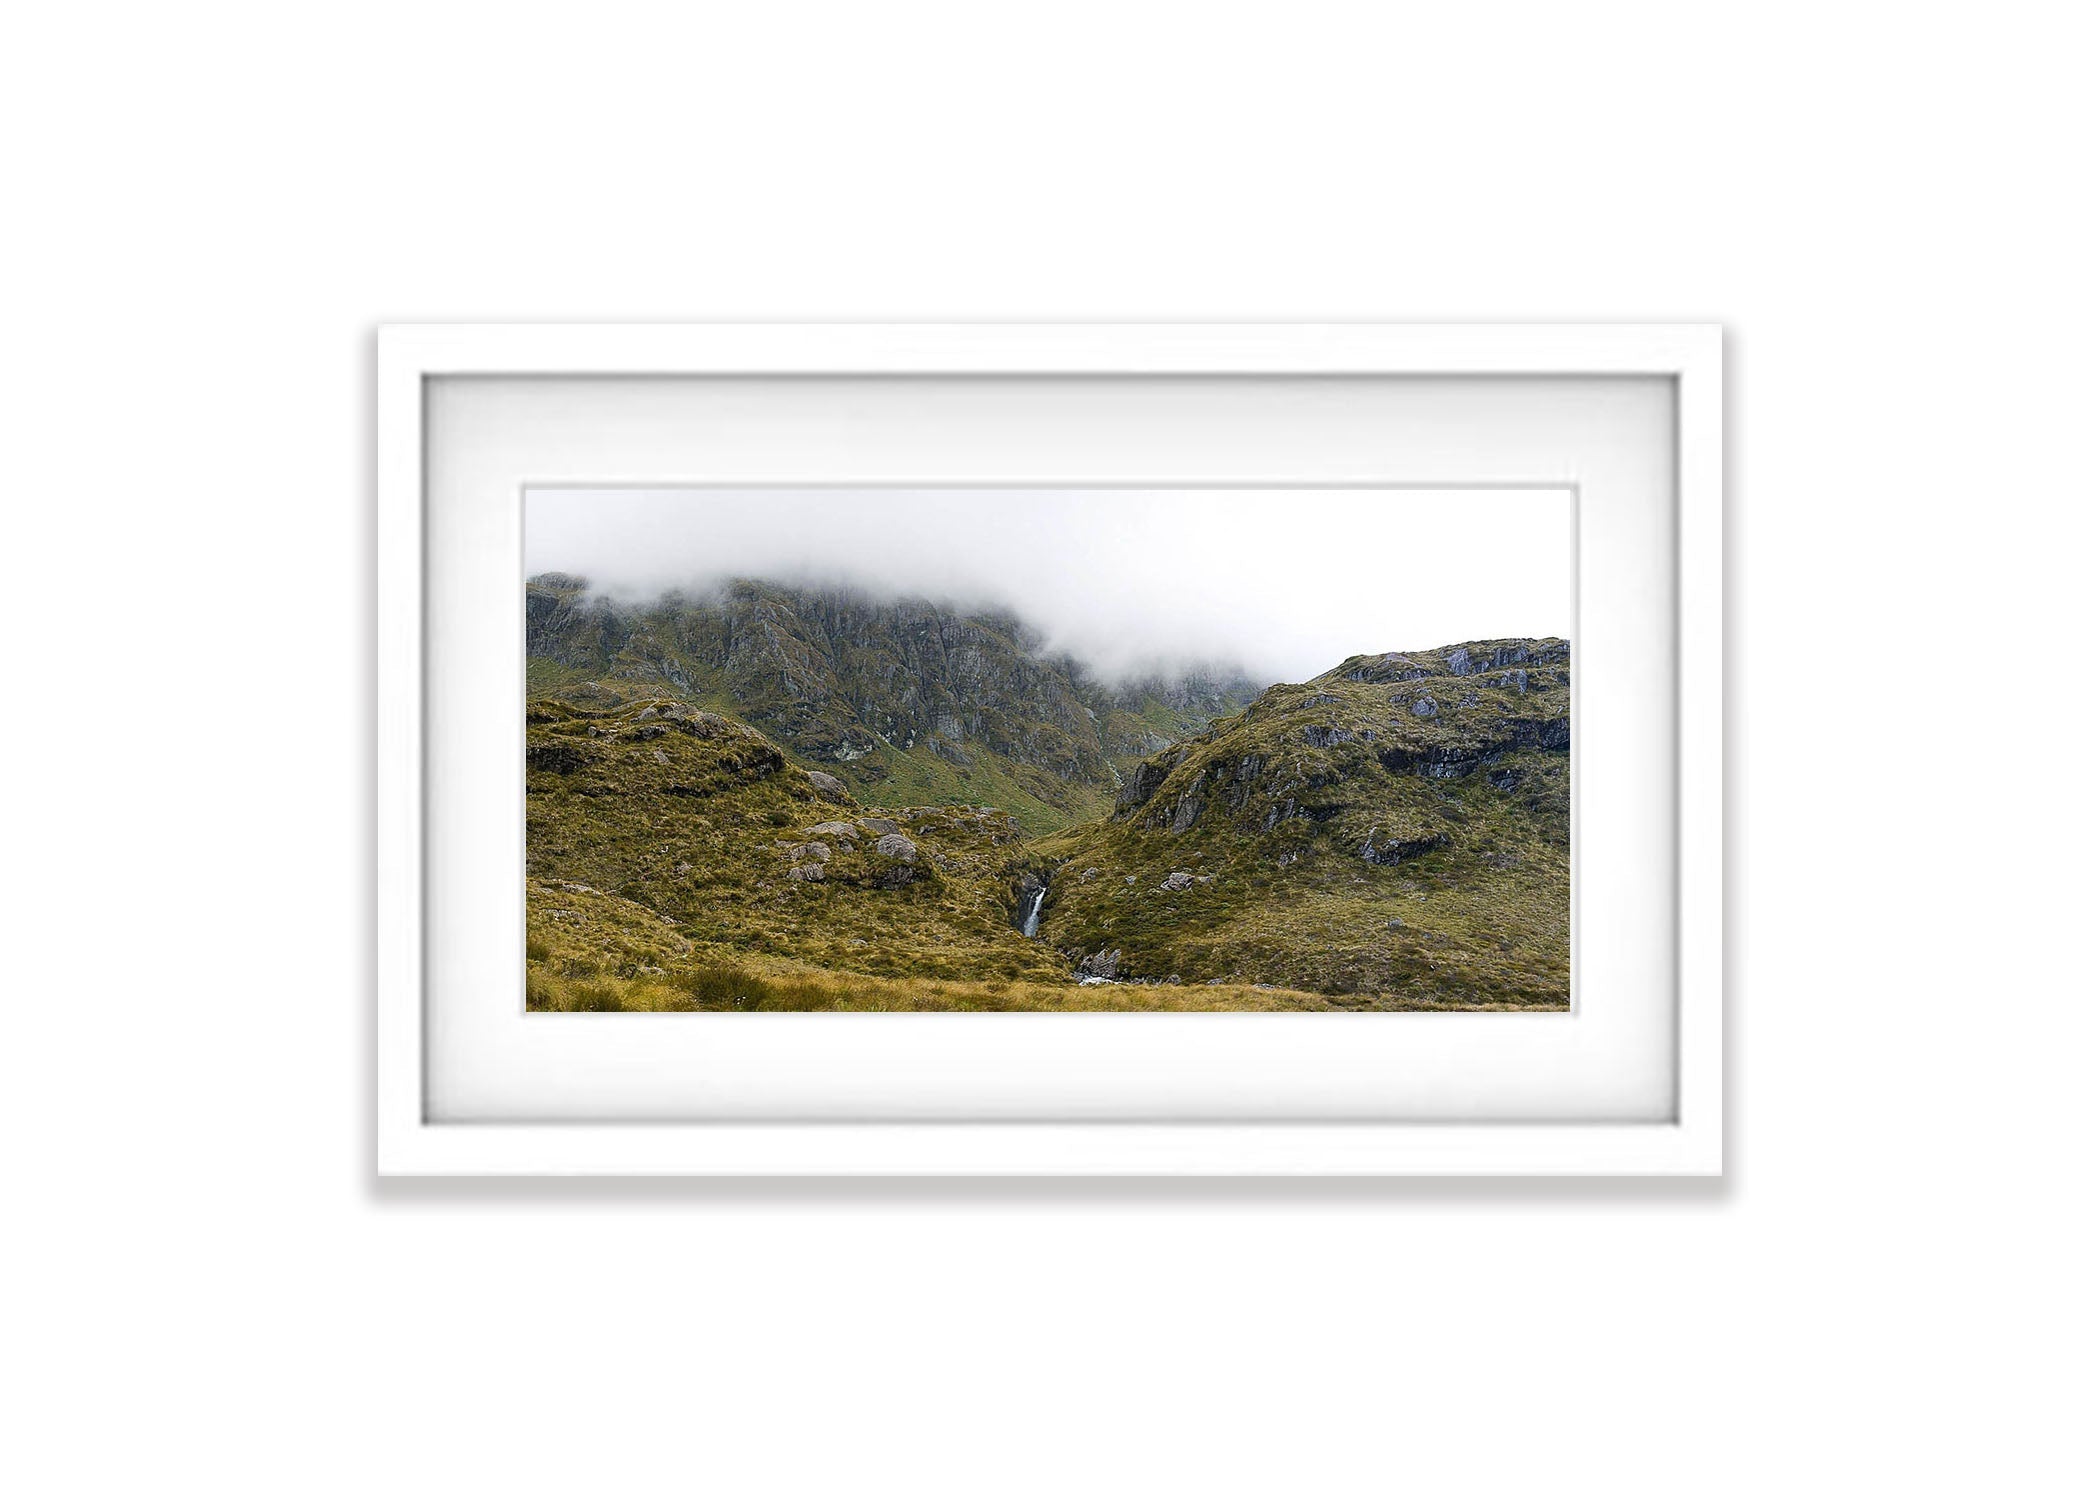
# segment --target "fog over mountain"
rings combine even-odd
[[[1489,490],[1258,489],[698,488],[533,488],[526,493],[525,574],[566,571],[619,600],[646,600],[670,589],[700,590],[740,576],[800,585],[845,584],[878,598],[924,597],[966,608],[1003,607],[1043,633],[1048,649],[1069,652],[1109,680],[1192,662],[1229,662],[1270,681],[1303,681],[1358,653],[1426,648],[1464,640],[1572,634],[1572,493],[1563,489]]]

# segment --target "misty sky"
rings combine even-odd
[[[525,572],[570,571],[617,598],[653,597],[669,588],[700,589],[732,577],[853,585],[879,597],[922,596],[960,605],[1002,604],[1107,678],[1191,661],[1236,664],[1263,680],[1304,681],[1356,653],[1424,649],[1467,639],[1572,633],[1572,496],[1568,490],[699,488],[529,489],[526,495]]]

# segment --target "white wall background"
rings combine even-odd
[[[943,6],[168,6],[24,11],[4,46],[7,710],[5,1154],[0,1489],[49,1494],[1355,1494],[2090,1493],[2093,1052],[2085,633],[2096,502],[2091,47],[2071,7],[1288,6],[1065,4]],[[386,1187],[369,1177],[369,328],[379,320],[742,318],[1706,318],[1734,330],[1735,1150],[1725,1186]]]

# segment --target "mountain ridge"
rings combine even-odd
[[[527,706],[528,962],[534,1008],[881,1008],[922,1009],[1565,1008],[1568,1002],[1570,658],[1565,640],[1511,638],[1350,657],[1308,682],[1277,684],[1151,754],[1129,759],[1118,793],[1090,817],[1038,832],[994,800],[873,800],[905,777],[847,780],[853,761],[816,766],[741,718],[656,692],[664,677],[655,632],[679,627],[677,610],[654,622],[618,620],[619,648],[588,657],[627,669],[614,688],[556,662],[594,703],[540,697]],[[973,627],[915,619],[944,637],[941,651],[983,649]],[[772,639],[758,656],[763,672],[804,658]],[[762,635],[785,621],[758,610],[733,628]]]
[[[598,595],[577,575],[546,572],[526,582],[528,691],[603,706],[664,692],[745,719],[778,741],[798,763],[827,768],[863,793],[895,800],[997,803],[1037,834],[1091,818],[1109,807],[1129,766],[1253,699],[1261,685],[1236,667],[1210,667],[1106,683],[1071,656],[1045,651],[1042,637],[1009,611],[960,609],[916,596],[884,600],[852,588],[793,586],[752,579],[731,580],[714,590],[625,602]]]

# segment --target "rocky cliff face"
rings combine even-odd
[[[1237,718],[1143,762],[1124,780],[1114,816],[1185,833],[1209,807],[1220,807],[1243,833],[1269,832],[1291,818],[1324,823],[1342,804],[1322,793],[1347,782],[1374,760],[1386,773],[1414,773],[1432,780],[1457,780],[1523,749],[1566,753],[1570,747],[1568,647],[1564,641],[1500,641],[1454,647],[1442,652],[1353,657],[1309,685],[1272,687]]]
[[[1050,655],[1021,621],[997,612],[966,613],[923,599],[881,601],[838,589],[797,589],[753,581],[737,581],[711,597],[670,595],[643,607],[592,597],[581,579],[550,573],[529,581],[526,592],[527,667],[532,690],[608,705],[667,692],[747,719],[807,765],[820,766],[884,800],[988,803],[1011,810],[1038,833],[1105,811],[1128,766],[1252,701],[1259,685],[1233,670],[1196,672],[1113,686],[1095,681],[1070,658]]]

